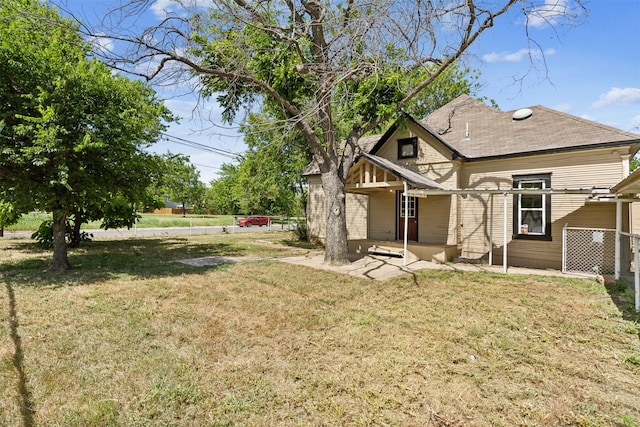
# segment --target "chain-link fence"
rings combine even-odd
[[[563,230],[563,272],[568,273],[578,273],[612,275],[615,273],[615,237],[616,231],[611,229],[593,228],[585,228],[569,227],[565,226]]]

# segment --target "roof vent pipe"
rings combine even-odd
[[[465,135],[464,140],[466,141],[470,140],[469,131],[469,124],[467,121],[466,126]]]

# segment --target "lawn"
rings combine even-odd
[[[247,234],[95,241],[69,253],[73,271],[55,274],[46,270],[51,255],[25,240],[0,240],[0,426],[216,426],[243,425],[303,426],[336,425],[455,426],[573,425],[586,426],[640,426],[640,323],[628,310],[628,293],[619,286],[605,287],[592,280],[531,276],[427,271],[382,282],[368,280],[276,261],[273,257],[317,252],[287,240],[291,234],[251,233]],[[261,257],[266,259],[212,267],[192,267],[172,261],[208,255]]]

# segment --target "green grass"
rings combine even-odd
[[[188,227],[209,226],[227,226],[236,224],[237,219],[245,216],[219,215],[188,215],[184,217],[182,215],[160,214],[142,214],[136,226],[142,228]],[[43,221],[51,219],[51,215],[43,213],[29,213],[21,217],[20,221],[16,224],[6,227],[6,231],[35,231]],[[100,221],[94,221],[83,225],[84,230],[100,229]],[[281,218],[274,215],[274,223],[280,223]]]
[[[606,288],[588,280],[534,276],[426,271],[385,281],[372,281],[276,261],[277,256],[316,254],[318,249],[294,245],[289,234],[252,233],[228,235],[93,241],[69,253],[74,269],[65,273],[48,272],[50,254],[23,240],[0,240],[0,425],[75,426],[309,425],[484,426],[543,425],[640,426],[640,327],[637,317],[616,304],[621,287]],[[180,259],[214,255],[259,257],[265,260],[198,268],[173,262]]]

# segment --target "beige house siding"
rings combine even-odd
[[[513,175],[522,175],[551,173],[551,185],[554,189],[573,188],[589,188],[594,186],[594,176],[598,176],[597,187],[609,187],[618,182],[622,175],[622,164],[619,153],[608,150],[594,150],[579,154],[568,153],[527,157],[465,164],[462,173],[462,186],[466,188],[512,188]],[[539,268],[561,268],[562,229],[565,224],[575,227],[615,228],[615,203],[584,204],[588,195],[559,195],[551,195],[551,241],[539,241],[512,239],[514,194],[507,197],[507,233],[509,265]],[[489,195],[470,195],[462,197],[460,246],[464,258],[486,258],[489,250],[491,204]],[[503,239],[503,195],[495,195],[493,205],[493,243],[496,262],[501,262]]]
[[[418,199],[418,241],[421,243],[437,245],[451,244],[455,244],[455,227],[456,223],[455,214],[453,203],[455,196],[445,195],[441,195]]]
[[[347,239],[366,239],[368,233],[369,197],[365,195],[351,193],[347,193],[346,198]]]
[[[369,220],[369,239],[388,241],[392,241],[396,239],[396,195],[395,191],[381,191],[372,194],[369,198],[370,207]]]
[[[630,225],[631,233],[640,235],[640,202],[636,202],[631,204],[630,211],[630,215],[631,219],[630,220],[631,224]]]
[[[326,215],[323,190],[320,177],[318,176],[307,176],[308,189],[307,224],[309,236],[313,239],[324,243],[326,236]],[[346,203],[347,235],[348,239],[365,239],[367,235],[368,223],[368,196],[359,194],[347,193],[345,203]]]

